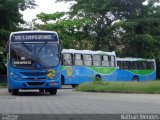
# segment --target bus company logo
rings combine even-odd
[[[18,115],[14,114],[2,114],[2,120],[18,120]]]
[[[53,69],[49,69],[51,70],[48,70],[47,74],[48,78],[52,78],[56,75],[56,71]]]

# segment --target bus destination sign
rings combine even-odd
[[[14,42],[27,42],[42,41],[58,41],[57,35],[54,33],[28,33],[24,34],[26,33],[22,33],[20,34],[13,34],[11,37],[11,41]]]

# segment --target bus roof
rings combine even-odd
[[[70,53],[75,54],[73,53],[86,54],[94,54],[107,55],[114,55],[115,56],[116,55],[114,51],[112,52],[96,51],[88,50],[82,50],[68,49],[64,49],[63,48],[62,53]]]
[[[12,32],[10,35],[10,40],[8,41],[13,42],[36,42],[34,41],[38,42],[51,41],[58,42],[59,44],[59,40],[57,32],[53,31],[48,31],[36,30],[34,31],[22,31]]]
[[[116,60],[119,61],[151,61],[155,62],[155,59],[149,59],[139,58],[135,58],[131,57],[121,58],[117,57]]]
[[[31,31],[21,31],[11,32],[11,36],[13,34],[26,33],[53,33],[57,34],[58,33],[54,31],[50,31],[38,30],[35,30]]]

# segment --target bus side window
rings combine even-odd
[[[139,61],[133,61],[132,64],[132,69],[135,70],[141,69],[141,65]]]
[[[154,68],[154,62],[150,61],[148,63],[148,69],[149,69],[153,70]]]
[[[115,56],[111,55],[113,56],[110,56],[110,66],[113,67],[115,66]]]
[[[83,66],[83,64],[82,55],[80,54],[75,54],[74,59],[74,61],[75,65],[79,66]]]
[[[63,65],[67,66],[71,66],[72,64],[72,54],[66,53],[64,54],[63,55]]]
[[[147,62],[146,61],[142,61],[141,64],[141,69],[142,69],[146,70],[147,68]]]
[[[92,66],[92,56],[88,54],[84,54],[86,55],[83,55],[83,61],[85,66]]]
[[[118,69],[123,69],[123,62],[121,61],[117,61],[117,66],[120,68]]]
[[[101,56],[99,55],[93,55],[93,66],[101,66]]]
[[[133,70],[137,70],[138,69],[137,64],[136,60],[135,62],[134,60],[132,63],[132,68]]]
[[[102,58],[102,66],[107,67],[111,66],[109,64],[109,56],[105,55],[103,55]]]
[[[128,69],[126,70],[131,69],[131,65],[130,61],[123,61],[123,69]]]

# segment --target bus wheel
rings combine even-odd
[[[57,91],[57,89],[50,89],[49,93],[52,95],[56,95]]]
[[[8,92],[11,93],[11,89],[9,88],[8,87]]]
[[[64,84],[65,79],[63,75],[61,77],[61,85],[65,85]]]
[[[139,77],[138,76],[134,76],[132,80],[132,81],[137,82],[139,81]]]
[[[39,89],[39,92],[43,93],[44,91],[44,89]]]
[[[73,83],[72,88],[74,88],[78,87],[78,84],[74,84]]]
[[[100,75],[96,75],[95,78],[96,81],[101,81],[101,76]]]
[[[17,95],[19,93],[19,89],[11,89],[11,94],[13,95]]]

